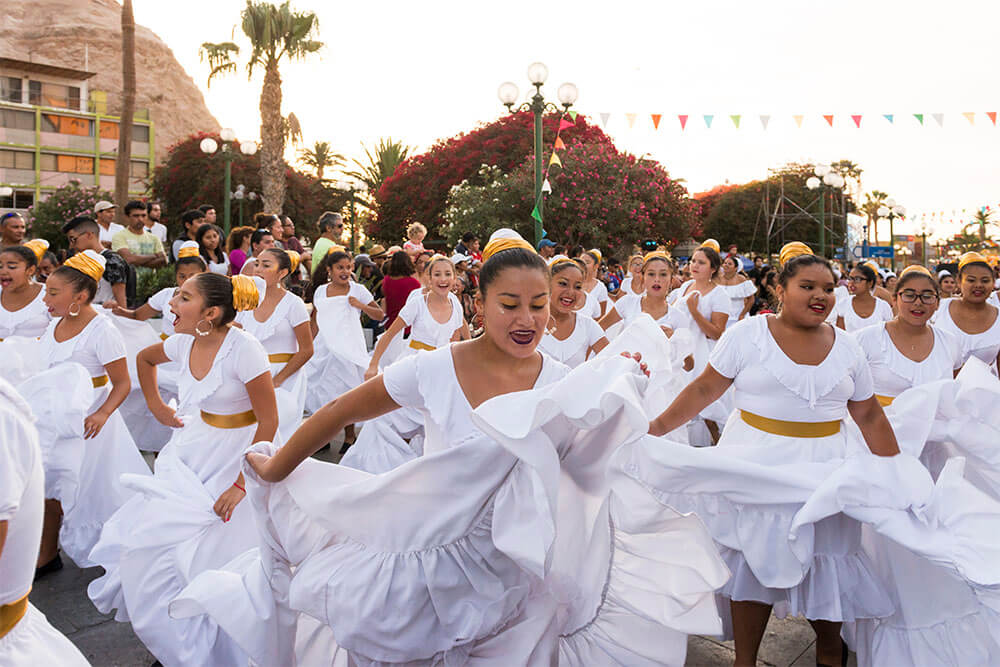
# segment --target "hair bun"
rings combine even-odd
[[[290,269],[290,274],[294,274],[298,268],[301,260],[300,254],[296,251],[292,250],[285,250],[285,252],[288,256],[290,261],[291,268]]]
[[[233,307],[237,311],[253,310],[258,306],[261,298],[261,293],[255,280],[248,276],[241,274],[231,277],[232,287]]]
[[[792,241],[784,245],[779,252],[779,264],[783,265],[792,259],[799,256],[806,255],[812,255],[814,254],[810,247],[804,243],[799,241]]]
[[[90,277],[96,282],[100,281],[103,276],[106,263],[106,259],[100,254],[90,249],[78,252],[64,262],[64,265],[74,269]]]
[[[37,238],[26,242],[23,245],[32,251],[35,255],[38,262],[41,262],[44,255],[50,246],[49,242],[44,239]]]

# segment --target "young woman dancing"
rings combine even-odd
[[[581,260],[575,260],[562,255],[551,258],[548,264],[550,272],[550,321],[538,349],[571,368],[579,366],[589,357],[599,352],[609,343],[600,324],[591,318],[583,315],[577,310],[586,297],[583,291],[586,268]]]

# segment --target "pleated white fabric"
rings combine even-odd
[[[326,286],[321,286],[314,296],[314,305],[319,332],[314,341],[314,354],[304,369],[308,379],[308,387],[305,408],[308,413],[313,413],[327,403],[362,383],[369,360],[363,331],[360,322],[360,311],[349,304],[349,298],[353,297],[366,304],[373,300],[370,292],[362,286],[352,282],[348,295],[330,297],[326,296]]]
[[[0,638],[0,664],[11,667],[32,667],[48,665],[63,667],[86,667],[90,664],[76,646],[49,623],[43,613],[29,603],[27,613],[8,634]]]

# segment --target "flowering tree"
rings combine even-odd
[[[562,168],[552,168],[548,174],[553,193],[547,195],[544,210],[544,227],[548,237],[561,244],[604,248],[623,255],[642,239],[652,239],[673,245],[697,231],[694,204],[681,184],[671,178],[664,168],[654,161],[638,160],[630,154],[618,152],[610,143],[574,143],[561,152]],[[530,156],[510,172],[505,174],[499,167],[482,165],[474,177],[451,188],[445,212],[444,233],[453,244],[467,231],[473,231],[485,239],[497,227],[512,227],[530,240],[533,230],[533,161]]]
[[[55,250],[67,248],[67,241],[61,230],[62,225],[78,215],[92,215],[95,204],[100,200],[113,201],[113,194],[96,186],[82,188],[78,179],[71,179],[68,184],[55,190],[45,199],[34,204],[28,211],[28,222],[31,228],[30,237],[35,238],[43,238],[49,241],[51,249]]]

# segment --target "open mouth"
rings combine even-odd
[[[12,280],[7,278],[0,278],[0,287],[5,287],[9,286],[12,282]]]
[[[560,305],[561,305],[567,308],[571,308],[575,305],[576,299],[569,297],[561,297],[558,301]]]
[[[535,332],[530,330],[519,330],[510,332],[509,336],[517,345],[530,345],[534,340],[535,336]]]
[[[916,317],[921,317],[925,315],[925,311],[923,310],[912,310],[911,309],[910,314]]]
[[[825,314],[827,310],[826,304],[822,304],[816,303],[818,304],[810,304],[809,309],[815,313],[820,314]]]

